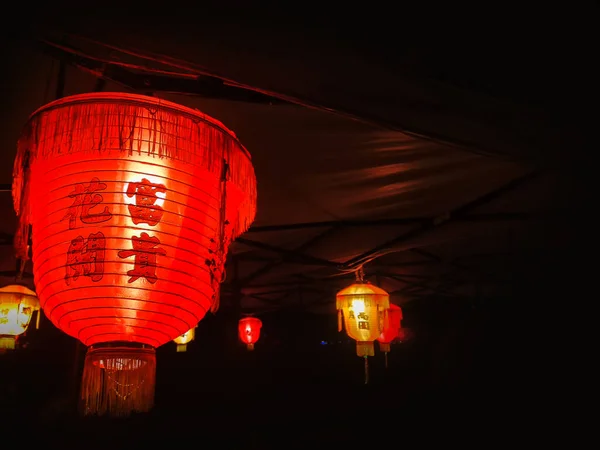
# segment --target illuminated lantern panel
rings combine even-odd
[[[254,345],[258,340],[260,336],[260,331],[262,326],[262,322],[259,318],[252,317],[241,318],[238,325],[238,334],[240,339],[243,343],[247,345],[247,350],[254,350]]]
[[[382,333],[377,339],[380,351],[387,353],[390,351],[390,343],[399,336],[400,328],[401,330],[402,311],[400,307],[391,303],[387,312]]]
[[[338,311],[338,330],[342,331],[342,317],[347,335],[356,341],[356,350],[358,357],[374,356],[374,342],[380,335],[383,329],[384,311],[389,308],[389,295],[383,290],[369,283],[356,283],[338,292],[336,299],[336,307]]]
[[[35,292],[23,286],[17,285],[11,285],[0,288],[0,352],[7,350],[14,350],[18,337],[26,331],[30,323],[32,316],[35,311],[39,311],[39,302]]]
[[[187,344],[193,340],[194,340],[195,336],[195,328],[191,328],[190,330],[173,340],[176,344],[176,351],[179,352],[186,352],[187,350]]]
[[[153,405],[154,349],[193,329],[209,310],[216,311],[219,303],[219,285],[223,278],[226,253],[232,240],[247,229],[254,219],[256,207],[256,181],[250,157],[233,133],[217,121],[197,111],[157,98],[118,93],[96,93],[67,97],[44,106],[32,115],[20,140],[14,173],[13,197],[19,220],[15,241],[17,256],[26,260],[29,224],[32,230],[34,278],[42,309],[54,325],[91,348],[86,358],[82,391],[85,414],[127,415],[132,411],[146,411]],[[110,383],[120,371],[128,378],[137,371],[132,380],[144,380],[124,403],[115,401],[122,393],[111,394],[104,388],[100,397],[92,399],[99,386],[122,386]],[[134,366],[135,371],[118,368]],[[141,365],[134,364],[137,354]]]

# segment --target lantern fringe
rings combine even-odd
[[[28,260],[27,246],[29,237],[30,212],[29,208],[30,182],[32,162],[38,158],[45,159],[72,153],[81,152],[98,155],[107,152],[125,152],[132,157],[143,154],[163,158],[173,158],[211,172],[218,180],[227,167],[227,184],[233,184],[245,193],[245,199],[237,212],[237,217],[233,216],[234,211],[227,211],[228,232],[233,239],[248,229],[255,217],[257,196],[256,179],[250,156],[234,134],[218,121],[200,112],[164,100],[122,93],[95,93],[58,100],[38,110],[29,120],[19,140],[13,173],[13,200],[19,223],[15,238],[15,250],[18,258]]]
[[[135,412],[147,412],[153,407],[154,402],[156,365],[155,350],[151,348],[132,348],[126,347],[96,348],[90,347],[86,355],[81,390],[81,411],[83,415],[92,415],[116,417],[126,417]]]

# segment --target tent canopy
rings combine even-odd
[[[579,166],[587,148],[578,122],[561,108],[551,107],[531,89],[529,97],[517,94],[520,89],[469,83],[470,60],[448,42],[432,47],[395,48],[394,58],[389,50],[396,44],[376,35],[379,45],[350,38],[346,41],[326,27],[315,27],[312,33],[301,34],[298,27],[270,27],[197,19],[200,25],[178,34],[176,20],[155,28],[145,23],[79,21],[43,28],[36,38],[19,43],[10,59],[17,75],[8,83],[11,114],[3,124],[4,161],[0,174],[5,187],[0,202],[6,217],[14,217],[8,188],[16,139],[29,113],[57,96],[98,90],[148,93],[199,109],[231,127],[252,154],[258,180],[258,215],[254,226],[231,247],[222,305],[249,311],[265,311],[285,307],[301,307],[320,313],[334,310],[333,294],[353,279],[355,270],[362,265],[367,276],[392,294],[392,302],[399,304],[432,295],[453,298],[503,295],[514,259],[535,261],[551,240],[553,249],[569,244],[560,226],[542,228],[568,201],[564,192],[566,178],[556,164]],[[7,282],[14,277],[15,263],[10,246],[15,221],[3,221],[2,273]],[[486,55],[479,55],[479,72],[492,71],[494,66]],[[557,95],[555,104],[566,104]]]

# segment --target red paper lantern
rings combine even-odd
[[[390,343],[399,336],[400,328],[401,330],[402,311],[400,307],[390,303],[386,316],[386,320],[384,322],[384,327],[382,333],[377,339],[381,351],[386,353],[390,351]]]
[[[260,331],[262,326],[262,322],[260,319],[253,317],[248,317],[240,319],[238,326],[238,334],[240,339],[243,343],[247,345],[248,350],[254,350],[254,345],[258,340],[260,336]]]
[[[15,243],[18,258],[27,258],[29,225],[32,231],[34,278],[42,309],[56,326],[89,347],[85,362],[82,395],[85,414],[126,414],[133,410],[146,411],[153,405],[155,349],[195,327],[208,311],[218,309],[219,284],[224,277],[224,262],[230,242],[249,227],[256,213],[256,181],[250,156],[234,135],[219,122],[195,110],[153,97],[116,93],[92,93],[64,98],[42,107],[32,115],[20,140],[13,181],[14,204],[20,221]],[[125,393],[106,386],[133,386]]]
[[[388,368],[388,353],[390,350],[390,345],[392,341],[398,337],[401,330],[402,311],[400,307],[390,303],[388,310],[386,312],[383,331],[377,339],[380,351],[384,352],[385,367]]]

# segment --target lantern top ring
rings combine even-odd
[[[247,158],[251,160],[251,156],[247,149],[242,145],[233,131],[228,128],[221,122],[205,114],[198,110],[183,106],[167,100],[143,95],[118,92],[98,92],[73,95],[56,100],[41,107],[30,115],[29,120],[40,114],[56,108],[79,104],[92,103],[111,103],[128,104],[145,107],[150,109],[167,111],[182,115],[196,122],[201,121],[218,129],[229,136],[234,139]]]

